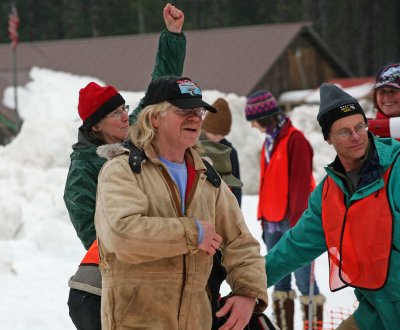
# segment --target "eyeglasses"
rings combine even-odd
[[[183,116],[196,115],[194,116],[203,117],[206,113],[206,109],[202,107],[200,107],[189,109],[184,109],[176,108],[177,107],[173,108],[178,115]]]
[[[118,109],[109,114],[110,115],[105,116],[105,118],[109,118],[118,119],[124,114],[129,112],[130,107],[129,105],[125,105],[121,108],[123,109]]]
[[[365,123],[361,124],[360,124],[355,127],[354,130],[348,129],[343,129],[335,133],[332,133],[332,134],[337,136],[338,138],[342,140],[346,140],[350,138],[351,137],[353,133],[355,133],[360,136],[361,136],[367,133],[368,129],[368,125]]]

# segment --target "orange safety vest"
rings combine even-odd
[[[100,257],[99,259],[98,243],[97,239],[96,239],[87,251],[84,257],[81,262],[81,265],[85,265],[90,264],[95,265],[99,265]]]
[[[261,151],[260,164],[260,179],[258,211],[257,219],[265,219],[272,222],[279,222],[283,220],[286,214],[288,203],[289,179],[289,165],[287,148],[290,137],[294,132],[299,131],[294,127],[289,127],[287,134],[280,139],[278,144],[273,153],[268,166],[266,163],[266,159],[264,145]],[[315,188],[315,182],[313,176],[311,175],[310,183],[311,181],[310,192]]]
[[[329,175],[323,184],[322,197],[322,221],[328,252],[330,273],[330,291],[336,291],[348,286],[365,289],[379,289],[383,287],[387,277],[392,243],[393,217],[387,196],[386,189],[390,174],[391,167],[383,174],[384,186],[379,190],[374,192],[362,199],[356,201],[347,208],[344,201],[344,193]]]

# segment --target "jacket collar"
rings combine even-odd
[[[192,148],[188,148],[185,153],[185,160],[190,163],[193,164],[196,171],[201,170],[206,170],[206,167],[197,151],[196,151]],[[161,164],[157,154],[153,145],[150,145],[143,149],[148,159],[152,162],[156,164]]]
[[[357,188],[361,188],[373,182],[381,177],[384,169],[380,162],[378,154],[374,141],[373,135],[369,132],[369,144],[366,155],[362,161],[363,163],[359,173],[360,175],[360,181]],[[335,160],[330,164],[328,166],[332,171],[334,173],[341,178],[346,178],[346,174],[343,165],[342,165],[338,156],[336,156]]]

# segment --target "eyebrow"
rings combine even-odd
[[[338,130],[337,132],[344,130],[351,130],[351,128],[354,128],[353,129],[365,123],[364,122],[363,120],[362,122],[360,122],[354,126],[353,127],[343,127],[339,129]]]

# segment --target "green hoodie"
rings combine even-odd
[[[70,219],[83,245],[87,250],[91,245],[96,237],[94,222],[94,216],[98,175],[102,166],[106,160],[97,155],[96,150],[98,146],[93,144],[87,140],[79,128],[78,137],[78,142],[72,146],[73,151],[70,157],[71,161],[64,191],[64,201],[69,213]],[[164,30],[160,36],[155,66],[152,75],[152,80],[156,79],[162,76],[169,75],[182,76],[186,47],[186,39],[183,33],[174,33]],[[137,113],[142,109],[140,103],[130,116],[129,121],[131,124],[135,121]]]
[[[377,290],[355,289],[355,294],[360,304],[354,314],[355,319],[359,328],[375,330],[384,329],[398,329],[400,322],[400,197],[400,157],[396,157],[400,154],[400,143],[393,139],[383,139],[372,137],[371,140],[375,147],[376,153],[377,166],[381,166],[384,171],[393,165],[387,189],[387,193],[393,217],[393,230],[392,247],[388,277],[386,284],[382,289]],[[323,180],[310,195],[307,209],[303,214],[296,226],[289,230],[266,256],[266,267],[268,282],[268,286],[271,286],[284,276],[303,266],[308,264],[327,250],[321,217],[322,187],[325,180]],[[344,192],[346,205],[348,205],[373,193],[382,187],[383,183],[382,174],[377,175],[375,179],[357,189],[353,194],[349,194],[343,183],[332,169],[327,167],[327,172]]]

